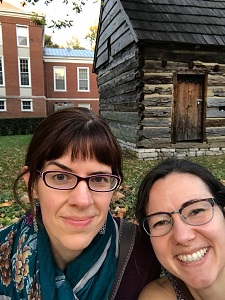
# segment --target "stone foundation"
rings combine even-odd
[[[225,154],[225,144],[224,147],[218,146],[220,147],[211,147],[210,145],[204,144],[200,144],[200,142],[198,147],[194,146],[195,147],[188,147],[187,143],[185,148],[183,144],[170,145],[172,146],[170,147],[160,147],[148,149],[142,148],[137,148],[135,144],[121,140],[118,140],[122,149],[125,150],[131,151],[133,155],[140,159],[153,160],[157,160],[157,159],[173,157],[179,158],[204,156],[208,156],[221,155]]]

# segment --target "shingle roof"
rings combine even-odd
[[[122,5],[129,18],[133,28],[139,40],[145,40],[157,42],[172,42],[209,45],[225,45],[225,0],[214,0],[210,1],[206,0],[121,0]]]
[[[45,47],[44,49],[43,47],[43,55],[46,56],[50,56],[65,57],[69,57],[86,58],[93,58],[94,56],[94,51],[90,50],[71,49],[67,48],[68,49],[60,48],[49,48]]]

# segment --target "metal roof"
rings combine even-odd
[[[225,0],[159,0],[120,0],[125,12],[128,16],[132,26],[139,40],[145,40],[153,42],[169,42],[208,45],[225,45]]]
[[[49,48],[45,47],[44,49],[43,47],[43,55],[46,56],[62,57],[66,57],[89,58],[93,58],[94,56],[94,51],[90,50],[71,49],[69,48],[63,49],[65,48]]]

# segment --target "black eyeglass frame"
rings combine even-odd
[[[183,221],[187,224],[191,226],[200,226],[204,225],[208,223],[213,219],[214,213],[214,207],[216,203],[214,197],[210,197],[208,198],[192,200],[188,201],[184,203],[183,204],[180,209],[175,210],[171,212],[162,212],[162,211],[151,214],[146,216],[142,221],[142,226],[145,232],[151,237],[159,237],[165,235],[170,232],[173,226],[173,222],[172,215],[175,213],[179,213]],[[190,224],[182,214],[183,209],[190,205],[199,202],[203,202],[201,201],[205,201],[211,204],[212,210],[212,216],[210,220],[204,223],[198,224]],[[169,216],[170,218],[170,222],[171,226],[169,231],[161,235],[157,236],[151,235],[150,232],[150,228],[149,231],[146,229],[145,223],[149,224],[148,223],[147,221],[151,216],[160,215],[160,214],[164,214]],[[147,227],[149,228],[148,224]]]
[[[88,187],[91,191],[98,192],[109,192],[113,191],[119,186],[121,182],[121,178],[119,176],[111,174],[103,173],[96,174],[85,177],[82,177],[75,174],[71,172],[65,171],[61,171],[51,170],[42,172],[38,170],[35,171],[38,173],[38,174],[43,180],[46,186],[53,189],[60,190],[71,190],[75,188],[77,188],[76,187],[80,181],[84,181],[86,182]],[[65,174],[69,174],[72,175],[77,178],[77,182],[76,183],[73,187],[67,188],[57,188],[50,185],[46,182],[46,178],[45,178],[48,173],[52,173],[53,172]],[[90,187],[89,182],[90,179],[99,176],[108,176],[117,180],[115,187],[114,187],[109,190],[102,191],[98,190],[96,190]]]

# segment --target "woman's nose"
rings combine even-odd
[[[82,180],[82,181],[79,182],[75,188],[69,191],[70,193],[69,197],[68,198],[68,204],[73,205],[75,205],[81,207],[86,207],[94,203],[93,202],[93,201],[90,189],[89,188],[87,182],[86,182]]]
[[[195,227],[188,224],[184,221],[179,213],[175,215],[173,215],[173,226],[171,232],[172,238],[175,244],[188,245],[189,245],[191,241],[195,239],[196,235]]]

